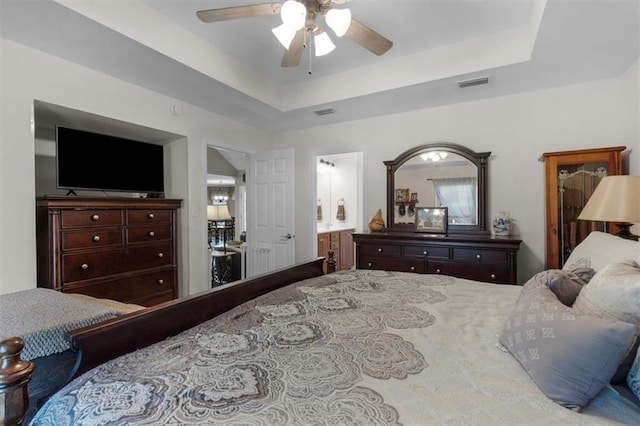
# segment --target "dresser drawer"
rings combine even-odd
[[[171,221],[171,211],[167,210],[134,210],[127,210],[127,224],[139,224],[162,223],[166,223]]]
[[[91,230],[75,231],[62,231],[62,250],[64,251],[68,250],[119,245],[123,244],[123,227],[116,227],[114,228],[96,228]]]
[[[453,259],[463,261],[477,261],[482,262],[505,263],[508,261],[507,252],[503,250],[490,250],[482,249],[464,248],[466,249],[458,248],[453,248]]]
[[[360,254],[367,256],[383,256],[387,255],[392,256],[397,256],[401,255],[401,247],[403,246],[398,245],[376,244],[368,244],[360,246]]]
[[[85,280],[103,276],[107,276],[132,271],[170,265],[172,260],[172,244],[168,242],[146,246],[72,254],[63,254],[62,265],[62,274],[63,286],[71,282]]]
[[[509,282],[508,273],[508,269],[500,265],[493,264],[472,263],[428,262],[427,269],[428,273],[448,275],[478,281],[500,283],[504,284]]]
[[[150,226],[130,227],[126,229],[127,243],[137,243],[155,241],[170,240],[172,235],[171,230],[171,225],[161,225],[157,226]]]
[[[422,246],[404,245],[404,254],[414,256],[427,256],[431,258],[440,258],[449,259],[449,249],[445,247],[427,246]]]
[[[358,269],[369,269],[393,271],[407,272],[424,273],[425,271],[425,263],[423,259],[414,257],[388,256],[374,256],[370,257],[362,257],[361,260],[357,266]]]
[[[504,284],[517,284],[517,254],[521,240],[502,237],[494,237],[486,235],[429,235],[412,232],[397,232],[387,231],[382,232],[353,233],[352,237],[356,247],[356,266],[360,269],[369,269],[403,271],[413,270],[422,273],[439,273],[479,281]]]
[[[127,303],[137,303],[145,306],[149,306],[160,301],[171,300],[174,295],[174,268],[168,268],[168,269],[151,273],[134,276],[118,280],[105,281],[88,285],[84,284],[76,285],[68,285],[63,288],[63,292],[88,294],[93,297],[109,299]]]
[[[123,215],[122,210],[61,210],[61,220],[62,228],[89,227],[123,225]]]

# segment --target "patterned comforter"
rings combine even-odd
[[[546,398],[512,356],[500,349],[496,339],[519,293],[521,287],[486,284],[444,276],[356,270],[306,280],[264,296],[165,341],[108,362],[80,376],[55,395],[35,416],[32,425],[147,425],[172,424],[277,425],[328,425],[351,424],[369,425],[484,424],[579,424],[632,423],[640,414],[611,389],[604,390],[581,414],[565,409]]]

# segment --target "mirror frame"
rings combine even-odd
[[[478,223],[474,225],[448,225],[448,234],[489,234],[490,232],[487,228],[487,181],[488,159],[492,152],[484,152],[478,153],[458,144],[442,142],[417,146],[404,152],[393,160],[383,161],[387,170],[387,231],[396,231],[415,232],[415,227],[410,224],[394,224],[395,188],[395,172],[406,162],[417,155],[434,151],[443,151],[460,155],[475,165],[477,169],[477,203]]]

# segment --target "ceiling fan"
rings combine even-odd
[[[264,3],[197,11],[196,14],[200,20],[206,23],[224,21],[245,18],[281,14],[283,24],[271,30],[286,50],[281,63],[281,67],[294,67],[298,65],[308,41],[313,37],[316,56],[321,56],[332,51],[335,47],[328,34],[320,25],[317,18],[322,17],[329,28],[339,37],[344,36],[353,41],[377,55],[382,55],[392,47],[393,43],[375,31],[351,17],[350,9],[334,9],[334,5],[342,5],[349,0],[287,0],[283,3]]]

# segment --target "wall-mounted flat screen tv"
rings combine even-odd
[[[149,143],[57,126],[56,131],[56,184],[59,189],[160,193],[164,193],[164,169],[163,146]]]

